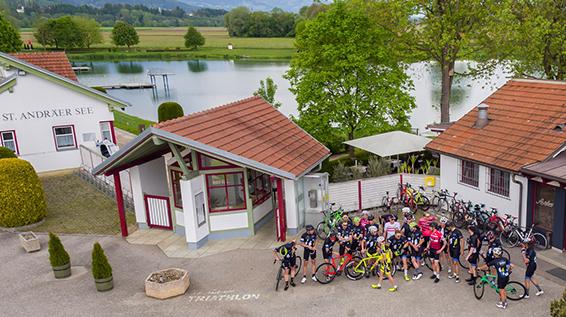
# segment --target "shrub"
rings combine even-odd
[[[49,259],[52,267],[58,267],[63,266],[70,263],[70,259],[69,255],[64,248],[58,236],[52,233],[49,233],[48,252],[49,250]]]
[[[16,158],[7,158],[0,160],[0,193],[0,226],[7,227],[17,227],[35,223],[43,219],[47,214],[47,208],[41,183],[35,171],[29,162]]]
[[[339,161],[337,165],[334,166],[334,169],[332,175],[332,180],[335,182],[342,182],[346,181],[351,180],[350,168],[345,165],[342,161]]]
[[[158,108],[158,121],[161,122],[181,117],[184,115],[183,108],[178,103],[174,102],[163,102]]]
[[[566,289],[563,293],[561,298],[552,301],[551,303],[550,312],[552,317],[562,317],[566,316]]]
[[[391,167],[389,163],[385,160],[376,156],[371,156],[368,161],[368,167],[367,172],[369,177],[378,177],[386,175],[391,174]]]
[[[92,253],[92,272],[94,279],[101,279],[108,278],[112,276],[112,269],[104,252],[104,251],[97,241],[94,245]]]
[[[0,159],[7,158],[17,158],[17,156],[12,150],[5,147],[0,146]]]

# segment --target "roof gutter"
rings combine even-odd
[[[307,174],[311,171],[318,165],[319,165],[325,160],[332,155],[329,153],[326,155],[321,159],[314,164],[312,165],[303,172],[296,177],[297,179],[302,177]]]
[[[523,203],[523,195],[524,187],[523,183],[517,180],[516,177],[519,174],[513,174],[512,180],[513,182],[514,183],[519,185],[519,198],[518,217],[518,225],[521,226]]]

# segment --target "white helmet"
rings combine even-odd
[[[440,223],[443,224],[445,224],[449,221],[447,217],[443,216],[440,218]]]
[[[409,207],[403,207],[402,209],[402,213],[404,214],[408,214],[412,212],[411,211]]]
[[[502,253],[502,249],[498,247],[494,247],[492,253],[493,251],[494,256],[500,256]]]
[[[379,238],[378,236],[377,242],[379,243],[383,243],[385,240],[386,239],[382,236],[380,236]]]
[[[378,231],[377,227],[373,226],[370,226],[369,229],[370,234],[374,234]]]

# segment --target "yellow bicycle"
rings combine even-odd
[[[345,268],[345,273],[348,278],[352,280],[358,280],[365,276],[368,277],[373,271],[377,274],[379,270],[382,265],[387,265],[391,266],[391,273],[392,277],[396,272],[396,268],[392,261],[391,256],[385,253],[381,252],[377,252],[374,254],[366,252],[366,257],[363,258],[359,257],[355,257],[348,264]]]

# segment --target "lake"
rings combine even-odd
[[[169,77],[169,91],[165,90],[161,77],[157,81],[157,90],[108,90],[109,94],[133,104],[126,112],[139,117],[156,121],[157,117],[157,106],[164,101],[176,101],[182,105],[186,114],[199,111],[251,96],[258,87],[261,80],[271,76],[279,87],[275,98],[283,103],[280,109],[286,115],[297,114],[297,104],[293,94],[289,91],[290,85],[283,77],[289,66],[288,62],[238,61],[162,61],[106,62],[76,63],[92,67],[91,71],[77,74],[80,82],[89,86],[100,86],[129,83],[149,83],[148,71],[159,71],[175,74]],[[408,72],[413,80],[414,88],[410,93],[415,97],[417,107],[411,115],[410,121],[413,127],[421,131],[430,123],[440,121],[440,83],[441,78],[439,68],[427,63],[417,63],[410,65]],[[497,69],[494,75],[487,79],[464,78],[455,82],[453,89],[453,95],[451,107],[451,120],[457,120],[507,81],[510,76],[501,69]],[[466,71],[467,63],[462,62],[455,65],[458,72]]]

